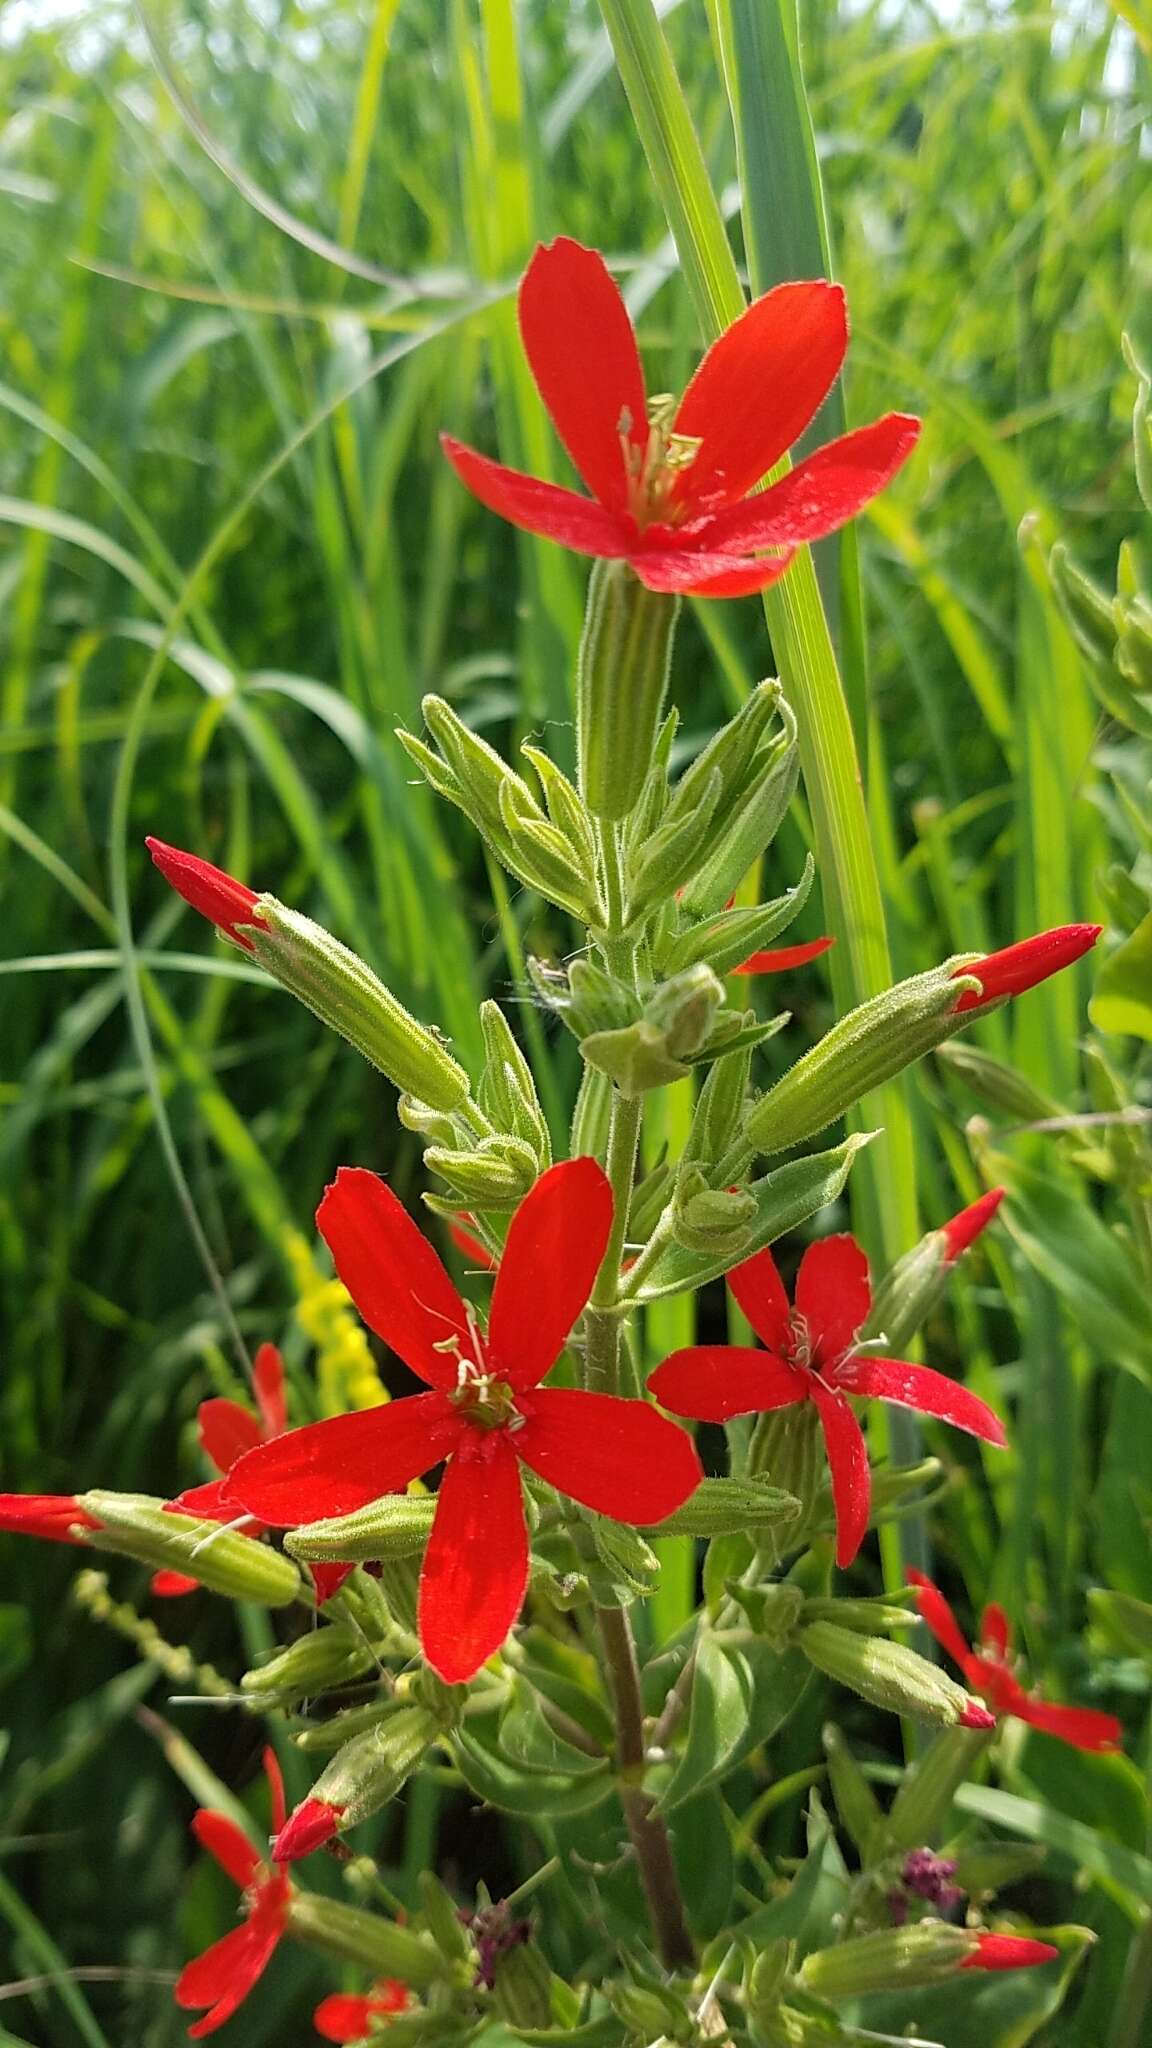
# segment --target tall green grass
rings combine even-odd
[[[524,953],[563,953],[564,922],[531,896],[500,894],[465,827],[411,782],[391,733],[435,687],[502,749],[543,728],[563,747],[583,583],[577,564],[477,512],[436,454],[441,425],[557,478],[563,464],[517,349],[510,293],[535,240],[568,231],[617,255],[659,383],[681,385],[700,346],[703,275],[679,274],[665,210],[680,171],[656,185],[603,25],[624,10],[503,0],[334,0],[268,6],[149,6],[146,32],[107,6],[12,31],[1,45],[4,383],[0,386],[0,893],[0,1283],[5,1327],[0,1429],[6,1486],[157,1485],[194,1470],[187,1433],[198,1398],[242,1372],[245,1349],[273,1334],[307,1382],[287,1248],[339,1160],[363,1159],[416,1196],[415,1159],[384,1084],[330,1044],[167,896],[141,853],[146,830],[195,848],[320,916],[471,1057],[479,993],[507,1000],[531,1048],[561,1137],[572,1065],[525,999]],[[1101,721],[1041,567],[1057,532],[1104,573],[1133,521],[1120,329],[1147,323],[1146,74],[1123,16],[1096,0],[1076,9],[803,5],[798,52],[787,7],[684,3],[661,11],[729,244],[713,240],[714,285],[732,254],[759,285],[824,257],[847,286],[854,336],[843,400],[849,424],[896,405],[925,413],[923,449],[857,538],[821,575],[864,769],[868,816],[896,973],[1101,908],[1096,878],[1120,829],[1094,759]],[[119,1645],[59,1606],[69,1561],[24,1547],[0,1605],[0,1717],[9,1725],[0,1914],[12,1937],[8,1977],[41,1986],[2,2009],[13,2041],[174,2043],[181,2033],[156,1972],[223,1923],[201,1872],[176,1927],[188,1801],[133,1713],[146,1688]],[[1147,1346],[1123,1364],[1076,1291],[1032,1270],[1026,1205],[931,1336],[943,1359],[1018,1396],[1013,1457],[964,1474],[936,1515],[946,1573],[975,1599],[997,1589],[1023,1626],[1034,1671],[1055,1687],[1078,1670],[1087,1582],[1148,1586]],[[975,1788],[996,1824],[1049,1846],[1028,1902],[1088,1920],[1101,1936],[1081,2003],[1058,2038],[1080,2048],[1108,2039],[1132,1929],[1146,1914],[1147,1797],[1134,1766],[1030,1742],[1002,1789]],[[756,605],[702,608],[685,631],[674,684],[689,745],[774,662]],[[1078,1054],[1087,984],[1068,977],[978,1027],[979,1039],[1072,1111],[1088,1101]],[[908,1134],[925,1218],[937,1219],[978,1190],[962,1087],[929,1070],[908,1091]],[[996,1134],[996,1164],[1065,1192],[1063,1255],[1110,1200],[1036,1138]],[[380,1851],[402,1896],[436,1840],[438,1787],[411,1797]],[[181,1723],[227,1781],[244,1774],[255,1731],[208,1707]],[[228,1617],[199,1605],[163,1618],[225,1669],[236,1661]],[[285,1978],[251,2012],[252,2048],[297,2024],[299,1979]],[[800,1023],[818,1029],[832,1001],[818,970],[787,991]],[[1118,1661],[1104,1675],[1141,1726],[1146,1677]],[[827,218],[810,179],[774,189],[775,166],[818,157]],[[790,1850],[799,1793],[774,1811],[764,1846]],[[67,1966],[113,1961],[128,1974],[110,1986],[73,1980]],[[670,1570],[654,1626],[672,1627],[686,1584]],[[521,1875],[532,1846],[511,1832],[491,1851]],[[810,821],[802,809],[781,844],[798,866]],[[853,1736],[877,1760],[887,1736],[862,1715]],[[802,1774],[818,1761],[814,1735],[779,1765]],[[685,1341],[653,1317],[652,1345]]]

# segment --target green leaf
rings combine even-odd
[[[1043,1803],[989,1787],[966,1785],[957,1790],[954,1803],[959,1809],[1046,1845],[1072,1860],[1076,1866],[1107,1886],[1126,1905],[1132,1917],[1138,1917],[1142,1906],[1152,1905],[1152,1860],[1104,1836],[1096,1829],[1061,1813]]]
[[[713,1632],[705,1627],[699,1638],[695,1654],[686,1742],[671,1779],[659,1798],[658,1809],[668,1813],[722,1774],[725,1767],[748,1732],[754,1690],[751,1666],[742,1652],[721,1645]]]
[[[450,1740],[453,1756],[468,1785],[485,1803],[528,1818],[551,1818],[577,1813],[602,1801],[612,1789],[607,1759],[602,1769],[578,1777],[561,1774],[549,1774],[512,1763],[499,1749],[495,1721],[485,1715],[456,1731]]]
[[[1135,1035],[1147,1040],[1152,1039],[1152,913],[1149,913],[1120,947],[1104,962],[1097,979],[1096,991],[1089,1005],[1089,1013],[1094,1026],[1103,1032]]]

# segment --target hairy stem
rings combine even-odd
[[[695,1949],[687,1924],[679,1880],[665,1823],[654,1810],[654,1801],[641,1785],[645,1758],[642,1702],[634,1640],[626,1611],[614,1607],[597,1610],[604,1661],[615,1710],[616,1730],[616,1759],[620,1797],[661,1959],[668,1969],[687,1969],[695,1965]]]

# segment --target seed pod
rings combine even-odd
[[[321,1626],[281,1650],[266,1663],[243,1673],[240,1688],[254,1700],[284,1705],[319,1694],[374,1670],[377,1661],[372,1647],[357,1630],[339,1623]]]
[[[284,1542],[292,1554],[310,1562],[356,1562],[406,1557],[422,1552],[430,1534],[436,1503],[434,1497],[402,1494],[388,1494],[351,1513],[306,1524],[288,1533]]]
[[[677,597],[649,591],[623,561],[596,561],[591,574],[577,670],[577,745],[579,790],[590,811],[602,819],[620,820],[628,816],[640,797],[653,754],[667,683],[680,602]]]
[[[277,1840],[277,1855],[288,1861],[370,1817],[396,1795],[440,1733],[437,1720],[424,1706],[394,1702],[374,1725],[347,1741],[321,1772],[307,1800],[291,1815]]]
[[[288,1904],[288,1922],[293,1937],[337,1959],[361,1965],[376,1975],[397,1977],[418,1992],[445,1978],[448,1966],[433,1944],[423,1936],[390,1923],[379,1914],[366,1912],[311,1891],[293,1888]]]

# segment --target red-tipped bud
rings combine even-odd
[[[337,1834],[345,1809],[310,1796],[295,1809],[274,1839],[272,1846],[273,1859],[280,1864],[297,1860],[319,1849]]]
[[[1060,1951],[1054,1945],[1031,1938],[991,1933],[980,1933],[975,1949],[961,1964],[959,1968],[998,1971],[1040,1965],[1058,1958]]]
[[[764,950],[755,953],[732,971],[739,975],[768,974],[782,972],[802,966],[824,954],[836,942],[832,936],[824,936],[813,941],[788,947]]]
[[[968,1707],[959,1715],[959,1725],[966,1728],[984,1731],[994,1729],[997,1724],[995,1715],[984,1706],[974,1700],[970,1700]]]
[[[966,1251],[991,1221],[1008,1191],[1003,1187],[997,1187],[987,1192],[944,1224],[941,1229],[945,1240],[945,1262],[950,1265]]]
[[[992,1001],[1021,994],[1078,960],[1094,946],[1103,928],[1098,925],[1072,924],[1038,934],[955,970],[957,975],[974,976],[981,984],[981,991],[965,991],[956,1003],[955,1014],[980,1008]]]
[[[236,929],[238,924],[262,923],[253,913],[258,899],[256,892],[218,868],[194,855],[168,845],[149,836],[145,842],[155,863],[171,886],[194,908],[209,919],[229,938],[246,950],[253,951],[252,943]]]
[[[97,1529],[102,1525],[71,1496],[0,1494],[0,1531],[25,1534],[51,1541],[73,1543],[78,1540],[72,1532],[76,1529]]]
[[[334,1994],[324,1999],[314,2012],[313,2023],[324,2040],[336,2043],[358,2043],[371,2037],[375,2040],[372,2024],[374,2017],[386,2018],[404,2011],[414,2002],[407,1986],[395,1979],[386,1979],[377,1985],[371,1995]]]

